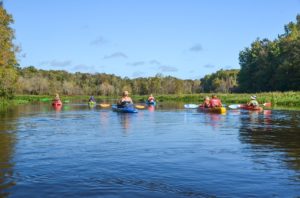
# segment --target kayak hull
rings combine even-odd
[[[125,113],[136,113],[139,111],[136,109],[132,106],[119,107],[116,105],[112,105],[112,110],[116,112]]]
[[[52,101],[52,106],[57,107],[58,106],[62,106],[62,102],[59,100],[56,100]]]
[[[240,105],[239,108],[241,109],[253,111],[262,111],[263,109],[264,108],[260,107],[249,106],[245,104],[244,105]]]
[[[207,108],[200,106],[199,106],[198,110],[202,112],[213,113],[224,114],[226,113],[226,109],[225,107],[221,107]]]
[[[87,103],[89,104],[87,105],[91,106],[95,106],[96,104],[96,102],[91,101]]]

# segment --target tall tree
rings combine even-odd
[[[13,19],[11,15],[7,13],[3,6],[0,6],[0,97],[3,97],[8,98],[12,96],[14,92],[16,84],[17,76],[17,69],[16,71],[17,63],[15,53],[17,50],[13,43],[14,36],[14,32],[12,28],[9,25],[13,23]]]

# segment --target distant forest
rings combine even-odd
[[[300,90],[300,14],[296,18],[296,22],[291,22],[284,26],[284,34],[280,35],[273,41],[266,39],[256,39],[251,45],[240,52],[239,57],[241,70],[221,70],[197,80],[184,80],[169,76],[165,76],[158,74],[153,77],[129,79],[128,77],[123,78],[110,74],[98,73],[94,74],[84,73],[70,73],[66,71],[58,70],[42,70],[32,66],[20,68],[16,56],[19,50],[13,43],[14,35],[14,31],[10,26],[13,22],[13,16],[8,14],[4,8],[0,6],[0,98],[10,98],[17,94],[51,95],[57,93],[68,95],[120,95],[123,90],[127,90],[132,94],[138,95],[155,94],[190,94],[204,92],[220,92],[224,93],[233,92],[259,92]]]

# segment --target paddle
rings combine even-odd
[[[195,104],[186,104],[185,103],[184,108],[189,109],[195,109],[199,107],[199,105]]]
[[[231,109],[237,109],[241,107],[241,104],[234,104],[227,106]],[[267,102],[269,103],[263,103],[262,106],[267,107],[271,107],[271,102]]]
[[[228,106],[230,109],[236,109],[240,108],[241,105],[239,104],[232,104]]]
[[[135,108],[140,109],[144,109],[146,107],[142,105],[135,105]]]
[[[102,103],[98,105],[101,107],[104,108],[110,107],[110,104]]]
[[[267,102],[269,103],[264,103],[263,106],[267,107],[271,107],[272,103],[271,105],[271,102]]]

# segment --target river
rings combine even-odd
[[[300,196],[300,111],[268,110],[261,112],[252,112],[240,110],[228,110],[226,115],[204,113],[181,108],[182,104],[170,105],[166,103],[159,103],[157,107],[152,107],[141,110],[135,114],[125,114],[114,112],[109,109],[102,109],[98,106],[91,108],[82,103],[66,104],[61,110],[54,109],[48,104],[39,104],[21,105],[0,113],[0,197],[296,197]]]

